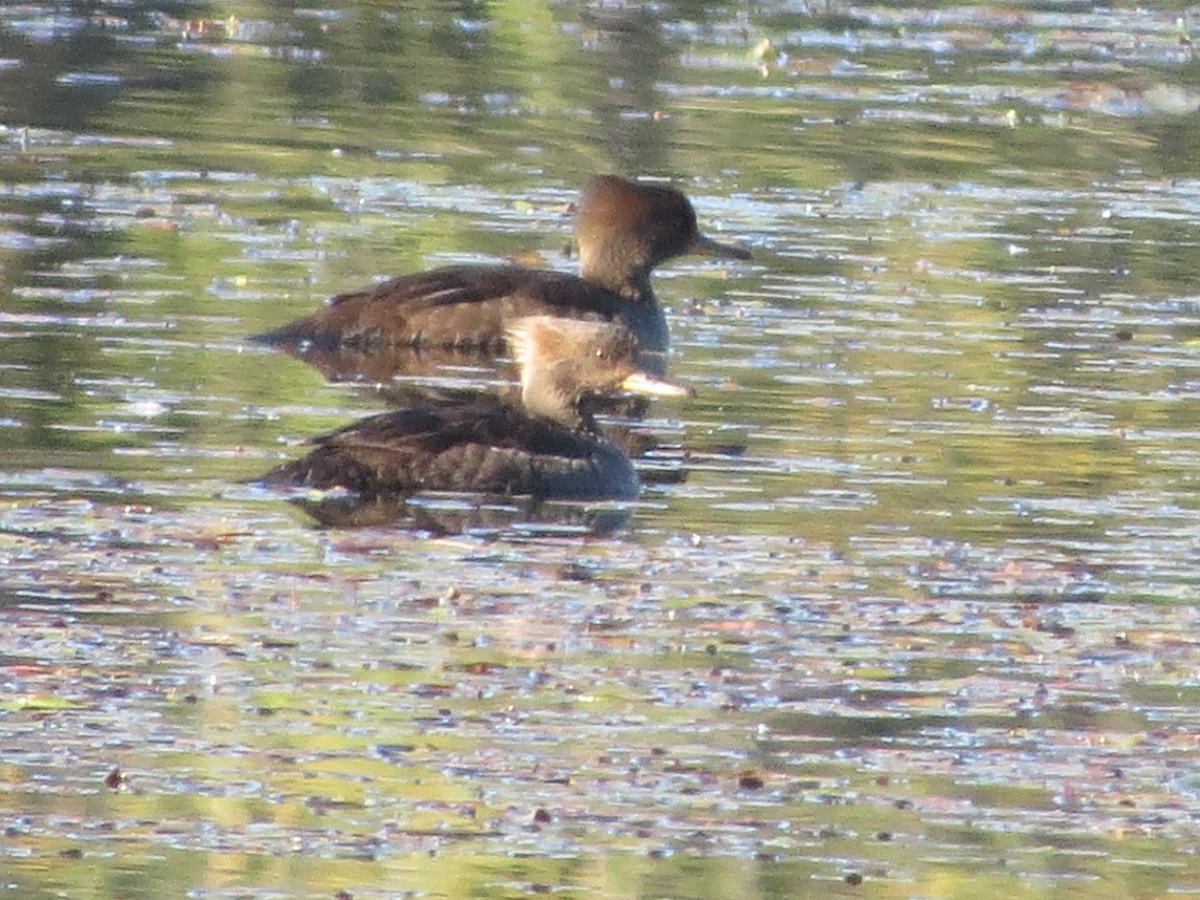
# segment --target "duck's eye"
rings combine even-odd
[[[603,348],[598,348],[594,351],[594,355],[599,359],[604,359],[605,355]]]

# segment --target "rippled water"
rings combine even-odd
[[[664,6],[356,3],[286,8],[228,4],[19,4],[0,9],[0,773],[0,884],[16,897],[511,897],[545,893],[639,896],[1155,897],[1199,892],[1197,520],[1200,172],[1192,13],[1030,4]],[[416,527],[321,528],[283,496],[246,483],[314,435],[385,405],[374,384],[330,383],[306,365],[245,340],[374,278],[449,262],[531,258],[571,271],[569,203],[592,171],[672,179],[693,198],[705,230],[754,249],[753,262],[680,261],[657,277],[672,329],[671,375],[698,388],[696,400],[654,406],[646,491],[617,532],[590,536],[575,513],[535,522],[518,505],[430,499]],[[464,534],[440,534],[424,519],[465,519]]]

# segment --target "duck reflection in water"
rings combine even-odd
[[[519,372],[519,399],[487,392],[456,392],[431,403],[392,410],[316,438],[308,455],[273,469],[261,478],[263,483],[340,490],[323,515],[309,500],[303,506],[319,520],[344,524],[378,520],[387,510],[410,511],[401,500],[416,492],[466,492],[507,497],[527,496],[536,500],[630,500],[639,494],[639,478],[629,457],[600,430],[594,415],[601,404],[619,394],[674,397],[692,396],[691,389],[663,381],[646,371],[636,336],[622,324],[590,322],[547,316],[531,316],[511,322],[506,335]]]
[[[700,232],[693,206],[679,190],[605,175],[592,178],[580,197],[575,228],[580,258],[580,276],[510,265],[446,267],[390,279],[368,290],[336,296],[319,311],[255,338],[276,345],[309,362],[331,379],[364,378],[381,382],[395,375],[429,375],[444,360],[443,353],[451,349],[450,365],[468,364],[502,351],[507,328],[517,319],[533,315],[620,322],[636,336],[645,350],[664,352],[668,349],[668,325],[651,287],[650,276],[655,267],[685,253],[747,260],[748,250],[714,241]]]

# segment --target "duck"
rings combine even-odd
[[[667,397],[693,397],[692,389],[655,377],[640,360],[644,353],[634,332],[619,322],[596,322],[541,315],[510,321],[504,334],[518,370],[519,392],[514,399],[482,392],[388,411],[315,438],[309,454],[276,467],[258,479],[265,484],[347,491],[364,498],[392,497],[420,492],[463,492],[569,500],[631,500],[637,497],[641,483],[630,459],[601,429],[594,416],[608,398],[621,394]]]
[[[321,310],[255,337],[259,343],[329,349],[352,347],[370,352],[399,347],[462,348],[502,353],[507,329],[517,319],[540,315],[623,323],[648,351],[666,352],[669,338],[667,321],[651,287],[650,276],[656,266],[683,254],[749,260],[750,250],[716,241],[700,232],[695,211],[687,196],[673,187],[632,181],[613,175],[598,175],[587,183],[577,204],[575,230],[579,251],[579,276],[515,265],[456,265],[395,277],[366,290],[334,296]]]

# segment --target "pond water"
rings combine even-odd
[[[1157,897],[1200,893],[1200,497],[1200,293],[1200,70],[1191,45],[1200,27],[1184,4],[1110,8],[1081,3],[751,4],[33,2],[0,6],[0,893],[23,897],[793,897]],[[753,261],[680,260],[656,278],[672,329],[671,377],[697,387],[696,399],[657,403],[645,427],[660,441],[638,503],[537,522],[510,505],[432,498],[425,511],[467,520],[459,534],[420,525],[322,528],[284,496],[248,483],[315,434],[384,408],[377,385],[327,381],[311,366],[245,340],[373,279],[450,262],[523,259],[571,271],[569,208],[582,181],[600,170],[673,181],[692,197],[706,232],[753,249]],[[594,533],[585,522],[628,512],[616,532]]]

